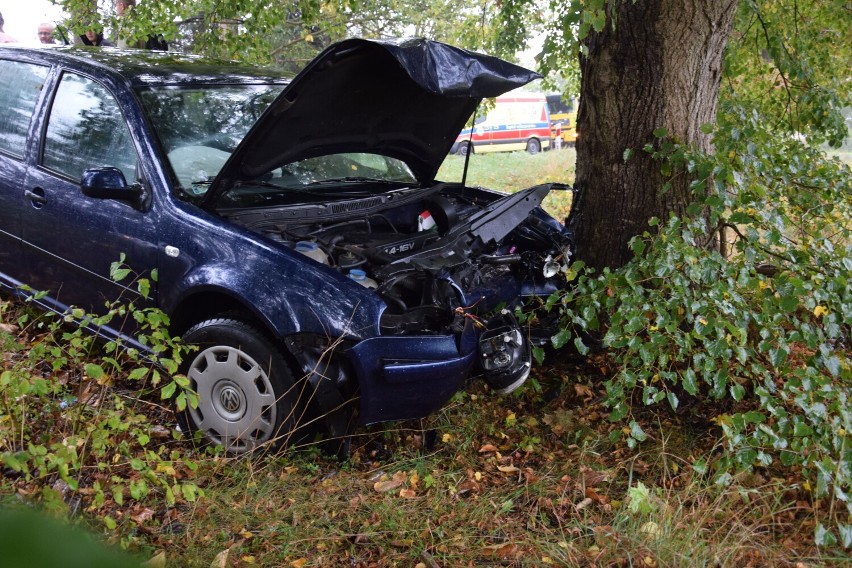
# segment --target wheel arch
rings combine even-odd
[[[170,316],[170,330],[173,335],[181,335],[200,322],[207,320],[224,317],[235,319],[251,325],[280,344],[280,339],[271,324],[255,312],[248,303],[239,298],[220,290],[200,290],[182,299]]]

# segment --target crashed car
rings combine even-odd
[[[155,273],[150,302],[170,316],[171,331],[197,347],[181,367],[199,401],[179,418],[204,441],[236,454],[321,433],[332,438],[346,437],[353,425],[423,417],[442,407],[470,376],[481,376],[499,393],[519,387],[530,373],[530,331],[519,326],[510,311],[533,296],[546,296],[562,288],[573,242],[567,230],[539,207],[545,195],[563,185],[538,185],[509,195],[434,178],[446,154],[479,103],[537,78],[535,73],[498,59],[426,40],[372,41],[353,39],[329,47],[291,81],[266,70],[173,54],[78,48],[0,48],[0,199],[0,283],[20,294],[23,286],[48,293],[35,298],[47,309],[63,313],[73,306],[102,311],[105,299],[134,298],[132,288],[110,278],[110,265],[121,257],[138,276]],[[116,325],[93,330],[141,349],[133,328]]]

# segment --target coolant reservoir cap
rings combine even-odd
[[[354,280],[358,281],[362,281],[366,279],[366,271],[359,269],[350,269],[349,273],[349,277]]]
[[[297,251],[303,253],[318,250],[318,246],[316,243],[309,241],[298,241],[295,246]]]

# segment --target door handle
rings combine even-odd
[[[24,194],[33,204],[37,208],[39,208],[46,204],[48,200],[47,199],[42,188],[35,188],[32,190],[25,190]]]

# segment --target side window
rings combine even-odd
[[[49,68],[26,63],[4,60],[0,60],[0,76],[5,78],[0,84],[0,109],[5,109],[0,114],[0,150],[21,158],[26,144],[26,139],[32,115],[40,92]]]
[[[66,72],[62,78],[53,101],[48,122],[43,154],[43,166],[78,180],[86,169],[97,167],[112,166],[121,169],[128,183],[134,182],[137,157],[128,128],[116,100],[106,88],[91,79]]]

